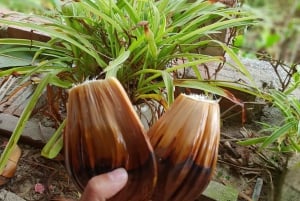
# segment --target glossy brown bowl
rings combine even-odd
[[[146,201],[150,199],[156,183],[157,177],[157,169],[154,154],[148,138],[145,134],[143,127],[128,98],[120,83],[114,78],[109,79],[89,81],[74,87],[70,90],[67,108],[67,120],[64,135],[64,141],[65,163],[68,172],[82,192],[89,179],[96,175],[107,172],[120,167],[124,167],[129,172],[129,178],[125,188],[120,191],[117,195],[110,199],[114,201]]]
[[[119,167],[123,167],[129,172],[129,180],[125,187],[117,195],[110,199],[114,201],[193,201],[198,198],[208,184],[213,174],[216,165],[220,134],[220,114],[218,102],[198,96],[179,95],[172,105],[165,113],[150,129],[146,136],[142,125],[121,84],[114,78],[103,80],[89,81],[72,88],[69,93],[69,100],[67,110],[67,121],[64,136],[65,159],[67,171],[82,192],[89,179],[96,175],[107,172]]]
[[[212,100],[208,100],[199,96],[189,96],[181,94],[174,102],[167,112],[151,127],[148,133],[152,145],[154,149],[158,166],[158,181],[152,199],[154,201],[193,201],[199,197],[209,183],[215,168],[217,159],[220,134],[220,114],[218,102]]]

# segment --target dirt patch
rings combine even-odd
[[[280,157],[278,163],[274,161],[270,160],[272,154],[273,153],[259,152],[256,147],[252,146],[248,147],[235,144],[243,138],[247,138],[246,135],[254,137],[257,136],[258,126],[254,124],[250,124],[243,127],[237,125],[225,126],[221,134],[221,138],[219,154],[216,173],[214,179],[214,180],[226,185],[233,187],[239,191],[239,196],[238,201],[252,201],[252,197],[259,191],[258,198],[259,196],[259,201],[268,201],[273,200],[272,198],[274,193],[278,175],[281,171],[277,164],[284,163]],[[260,188],[257,184],[262,181],[262,185]]]
[[[238,201],[249,201],[254,192],[256,184],[259,178],[263,180],[263,184],[260,195],[260,201],[268,201],[277,183],[273,180],[278,176],[278,171],[275,167],[271,167],[269,163],[263,160],[262,156],[258,154],[255,148],[238,146],[236,143],[237,139],[242,138],[245,133],[255,135],[258,128],[253,124],[249,125],[245,128],[238,125],[230,125],[225,124],[222,130],[220,148],[217,169],[214,178],[214,180],[225,185],[231,186],[235,188],[240,192]],[[55,200],[65,201],[66,199],[77,200],[80,195],[77,189],[65,170],[63,158],[61,155],[54,160],[50,160],[40,156],[41,149],[33,147],[30,145],[21,143],[20,146],[22,150],[22,156],[19,162],[16,174],[2,187],[5,189],[16,194],[22,198],[29,201],[46,200],[44,201]],[[8,139],[0,136],[0,144],[5,145]]]
[[[269,153],[259,153],[255,147],[245,147],[239,146],[235,143],[243,138],[255,137],[259,136],[258,132],[260,129],[257,124],[251,122],[246,125],[241,125],[241,116],[239,113],[234,120],[229,118],[223,122],[218,165],[214,179],[223,184],[234,187],[240,192],[239,201],[250,200],[256,188],[257,181],[263,180],[262,192],[260,194],[260,201],[267,201],[272,200],[270,197],[275,190],[276,182],[276,178],[281,167],[284,163],[280,157]],[[19,162],[16,174],[3,188],[16,194],[26,200],[49,200],[78,199],[79,195],[78,191],[70,179],[66,172],[62,155],[54,160],[48,160],[40,155],[41,149],[33,146],[29,143],[21,143],[20,146],[22,150],[22,156]],[[270,121],[279,119],[278,111],[266,109],[257,115],[261,118],[256,120]],[[47,128],[53,126],[48,117],[47,119],[44,113],[39,118],[47,120],[40,123]],[[5,145],[8,139],[0,136],[0,145]],[[252,114],[257,111],[251,110]]]
[[[75,200],[79,198],[79,194],[76,188],[68,176],[64,167],[61,155],[54,160],[50,160],[43,157],[40,155],[41,149],[35,148],[29,145],[20,144],[20,148],[22,149],[22,155],[19,161],[18,165],[17,170],[14,177],[9,180],[3,187],[5,189],[16,194],[20,197],[26,200],[31,201],[42,201],[71,199]],[[0,136],[0,144],[6,144],[8,139]]]

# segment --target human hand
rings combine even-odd
[[[125,169],[121,168],[118,168],[108,173],[99,175],[94,177],[90,179],[81,197],[80,201],[104,201],[112,197],[116,194],[124,187],[127,182],[128,178],[128,175]]]

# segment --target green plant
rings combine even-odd
[[[70,2],[57,8],[60,13],[55,17],[40,17],[49,22],[41,25],[20,22],[16,22],[0,19],[0,23],[10,25],[25,27],[42,32],[50,36],[51,40],[44,42],[22,39],[0,39],[0,44],[13,45],[14,47],[1,51],[0,54],[6,54],[10,52],[23,52],[29,49],[35,53],[33,58],[32,65],[16,67],[1,71],[0,76],[5,76],[15,73],[24,75],[24,79],[34,74],[46,75],[37,88],[52,85],[63,88],[69,88],[75,83],[80,83],[87,79],[94,78],[117,77],[125,88],[132,102],[137,103],[149,99],[155,100],[166,108],[174,101],[174,86],[200,89],[210,93],[221,95],[237,102],[229,92],[220,88],[224,86],[241,89],[250,93],[258,93],[252,87],[248,88],[237,83],[220,82],[216,81],[212,82],[203,79],[197,67],[200,64],[215,61],[223,62],[223,57],[198,54],[198,48],[211,43],[221,46],[236,63],[235,68],[252,80],[250,74],[230,48],[220,41],[210,39],[210,34],[232,27],[238,27],[248,25],[254,22],[256,18],[248,13],[236,8],[230,8],[218,3],[214,4],[209,1],[196,1],[192,3],[184,0],[139,1],[131,0],[116,1],[112,0],[85,0],[78,2]],[[188,67],[192,68],[197,76],[197,79],[182,80],[172,76],[179,70]],[[22,126],[18,125],[8,144],[8,149],[17,143]],[[6,149],[0,159],[0,171],[2,169],[9,151]],[[25,118],[22,125],[26,122],[30,110],[26,108],[21,118]],[[184,58],[185,62],[173,66],[172,61]],[[47,149],[44,153],[49,153],[49,147],[53,147],[48,144]],[[33,99],[28,105],[34,105]],[[48,141],[56,145],[60,145],[53,141]],[[61,146],[57,146],[58,151]]]
[[[270,95],[272,99],[273,105],[274,107],[279,108],[283,116],[283,119],[280,125],[272,125],[264,123],[261,123],[265,128],[260,131],[264,133],[267,133],[267,135],[260,137],[247,140],[239,142],[240,145],[248,145],[261,144],[260,149],[268,148],[277,152],[300,152],[300,101],[295,97],[276,90],[272,90]]]

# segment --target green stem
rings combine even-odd
[[[58,129],[56,131],[52,136],[48,142],[43,148],[41,154],[43,156],[47,158],[51,159],[55,158],[62,149],[63,147],[63,137],[62,132],[64,128],[66,123],[66,119],[64,119],[64,120],[60,125]]]

